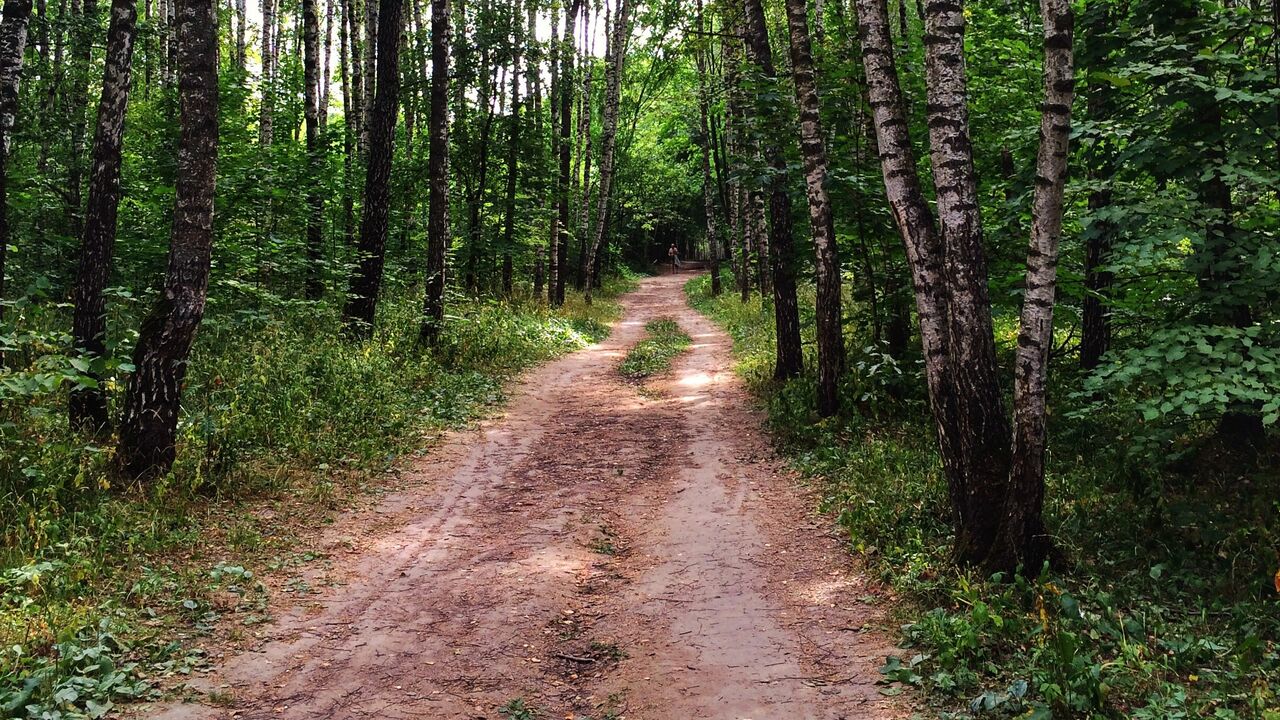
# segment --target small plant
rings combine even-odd
[[[532,706],[528,705],[522,698],[517,698],[511,700],[498,710],[498,713],[509,720],[536,720],[543,715],[541,712]]]
[[[629,656],[621,646],[614,642],[609,642],[593,641],[588,648],[591,656],[596,658],[615,662],[619,662]]]

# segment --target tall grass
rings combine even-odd
[[[250,510],[286,497],[302,509],[294,520],[303,531],[326,520],[345,495],[359,494],[366,480],[426,445],[434,433],[469,422],[503,399],[504,383],[521,370],[603,338],[619,310],[612,298],[632,285],[628,279],[615,279],[593,306],[573,297],[557,312],[535,303],[454,299],[440,347],[429,351],[417,346],[419,299],[408,293],[393,293],[382,302],[375,335],[357,344],[343,338],[336,308],[283,302],[214,308],[201,329],[184,390],[177,461],[171,474],[144,488],[117,486],[111,472],[113,437],[91,438],[69,431],[65,418],[66,393],[77,373],[68,369],[57,329],[68,320],[62,307],[25,308],[25,336],[13,342],[8,358],[20,367],[0,380],[8,383],[0,416],[0,642],[0,717],[60,712],[64,718],[82,716],[112,699],[146,692],[136,682],[146,665],[133,667],[113,680],[89,668],[89,655],[115,664],[143,658],[171,669],[182,653],[168,642],[179,628],[208,627],[217,613],[201,599],[228,589],[265,604],[254,573],[244,567],[288,551],[290,537],[267,537]],[[118,403],[123,380],[116,370],[104,380],[109,396]],[[237,561],[211,568],[216,551]],[[55,377],[46,384],[30,380],[43,374]]]
[[[1211,453],[1197,463],[1177,465],[1150,460],[1137,476],[1114,439],[1133,432],[1110,417],[1072,418],[1062,399],[1071,393],[1055,387],[1045,521],[1072,565],[1026,578],[988,578],[949,562],[950,516],[916,358],[895,360],[851,331],[841,417],[821,421],[816,417],[812,374],[781,386],[770,380],[774,343],[771,310],[756,298],[745,304],[731,296],[711,297],[704,278],[686,286],[690,301],[732,335],[739,369],[766,408],[776,438],[795,466],[821,487],[824,509],[834,515],[869,572],[897,590],[894,618],[902,624],[897,642],[909,652],[882,667],[887,694],[915,686],[941,718],[1280,718],[1280,606],[1277,602],[1280,486],[1274,467],[1246,465]],[[1002,356],[1007,364],[1014,334],[1002,333]],[[1073,380],[1072,369],[1055,367],[1059,384]]]

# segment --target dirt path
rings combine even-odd
[[[489,718],[510,717],[675,719],[880,718],[900,715],[876,690],[877,668],[890,648],[868,626],[878,615],[864,600],[870,593],[826,521],[812,514],[813,501],[773,461],[748,397],[733,374],[728,338],[686,305],[680,286],[688,277],[651,278],[624,299],[624,317],[608,340],[533,372],[516,390],[506,415],[475,432],[461,433],[413,470],[427,480],[426,490],[389,497],[374,514],[379,528],[346,558],[343,583],[278,618],[261,647],[230,659],[214,675],[197,683],[206,704],[178,704],[148,715],[163,718]],[[622,380],[615,369],[626,349],[642,338],[647,320],[673,316],[695,341],[669,374],[642,387]],[[350,533],[373,519],[352,517],[332,532],[335,548]],[[521,705],[540,714],[519,715]]]

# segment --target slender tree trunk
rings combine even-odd
[[[1029,574],[1037,573],[1052,547],[1042,522],[1045,474],[1046,428],[1046,384],[1053,339],[1052,327],[1059,245],[1063,221],[1065,184],[1068,172],[1071,108],[1074,96],[1073,39],[1074,23],[1071,0],[1040,0],[1044,26],[1044,99],[1040,129],[1040,146],[1037,159],[1031,238],[1028,254],[1025,290],[1016,355],[1013,414],[1012,463],[1001,531],[986,563],[989,568],[1013,570],[1022,565]]]
[[[369,143],[358,252],[358,266],[350,282],[349,298],[344,313],[349,332],[356,337],[368,337],[372,332],[378,298],[381,287],[390,210],[390,180],[394,150],[394,136],[399,104],[400,74],[399,42],[401,33],[403,0],[382,0],[382,7],[378,10],[376,84],[376,91],[368,121]]]
[[[791,59],[799,118],[800,144],[804,163],[811,228],[815,252],[817,296],[816,310],[818,365],[818,411],[820,416],[829,417],[837,413],[839,408],[838,382],[843,369],[844,349],[841,304],[842,282],[831,205],[826,185],[828,166],[808,24],[806,0],[787,0],[786,5],[790,36]]]
[[[622,76],[624,72],[627,47],[631,31],[631,16],[632,8],[630,0],[620,0],[609,39],[605,72],[605,94],[602,124],[600,173],[596,217],[587,264],[587,277],[584,286],[584,299],[589,305],[592,300],[592,276],[596,270],[607,227],[614,176],[617,132],[621,95]]]
[[[77,352],[97,360],[105,358],[107,334],[105,289],[110,279],[114,259],[124,127],[131,86],[132,57],[136,30],[136,10],[134,0],[113,0],[107,40],[107,50],[93,151],[93,159],[77,277],[74,289],[73,342]],[[107,398],[101,387],[77,389],[70,394],[69,416],[72,427],[94,431],[105,429],[109,424]],[[90,372],[91,377],[100,379],[100,373]]]
[[[384,48],[380,47],[379,6],[382,0],[364,0],[364,16],[363,75],[364,80],[362,105],[364,112],[364,120],[361,125],[360,152],[362,158],[366,158],[370,146],[372,129],[371,125],[377,86],[383,78],[377,74],[377,59]]]
[[[476,181],[468,198],[468,236],[466,272],[464,282],[466,289],[474,295],[478,291],[477,270],[477,261],[482,252],[484,237],[483,227],[484,219],[482,212],[484,206],[488,182],[488,172],[490,144],[494,114],[493,103],[493,95],[498,85],[498,70],[496,66],[491,70],[487,67],[490,61],[486,59],[484,63],[485,67],[484,81],[479,98],[484,118],[477,144],[478,157],[477,162]]]
[[[359,133],[358,126],[360,113],[357,109],[356,91],[353,77],[349,39],[350,31],[348,22],[352,0],[338,0],[341,4],[342,18],[339,23],[339,70],[343,101],[343,118],[344,168],[342,188],[344,237],[347,247],[355,246],[354,212],[354,171],[356,160],[356,139]]]
[[[775,379],[783,380],[801,375],[803,364],[795,274],[794,241],[792,235],[791,200],[788,192],[787,167],[786,159],[777,143],[766,140],[764,152],[772,171],[769,181],[769,237],[777,344],[776,349]],[[747,55],[771,86],[777,86],[777,78],[767,32],[767,26],[761,0],[744,0]],[[765,108],[763,112],[765,124],[773,138],[782,136],[781,119],[773,108]]]
[[[327,135],[329,112],[331,100],[333,27],[335,19],[335,0],[326,0],[325,23],[325,33],[322,53],[320,59],[322,66],[319,100],[319,114],[322,136]]]
[[[1113,274],[1108,268],[1116,227],[1110,220],[1100,217],[1112,203],[1111,181],[1114,170],[1114,152],[1109,143],[1099,139],[1089,151],[1090,172],[1098,186],[1089,194],[1088,207],[1093,219],[1084,232],[1085,248],[1085,293],[1082,303],[1082,332],[1080,348],[1080,366],[1090,371],[1098,366],[1111,344],[1110,314],[1106,304],[1113,281]],[[1108,53],[1108,43],[1103,37],[1110,30],[1111,14],[1105,7],[1088,9],[1093,16],[1086,26],[1087,35],[1085,44],[1089,69],[1100,69],[1105,65]],[[1107,81],[1089,83],[1087,107],[1091,122],[1103,122],[1111,115],[1113,91]]]
[[[562,191],[561,179],[558,171],[560,132],[559,96],[562,91],[562,82],[560,78],[560,70],[563,47],[559,27],[558,14],[553,11],[550,44],[550,83],[548,100],[550,121],[550,131],[548,142],[550,150],[548,206],[549,222],[549,233],[546,264],[547,278],[547,300],[550,305],[555,305],[555,288],[557,284],[559,271],[559,257],[560,225],[558,213],[559,199]]]
[[[501,279],[502,297],[511,298],[513,291],[513,259],[515,220],[517,205],[517,191],[519,172],[521,105],[519,90],[520,84],[521,50],[524,41],[521,23],[515,22],[513,43],[514,53],[512,58],[510,92],[510,114],[508,132],[507,174],[506,185],[506,210],[503,233],[503,249]],[[518,1],[513,14],[518,14]]]
[[[324,204],[322,184],[323,162],[320,109],[320,68],[319,11],[318,0],[302,0],[304,33],[304,91],[306,142],[309,167],[308,210],[307,229],[308,271],[306,289],[306,297],[310,300],[319,300],[324,294],[323,267],[323,245],[322,228],[324,216]]]
[[[583,0],[572,0],[567,11],[564,38],[564,47],[561,54],[559,142],[558,225],[552,269],[552,281],[549,290],[553,296],[551,305],[558,307],[563,304],[568,266],[567,262],[571,228],[569,199],[572,145],[572,113],[574,89],[572,56],[574,51],[576,18],[581,9]]]
[[[363,158],[365,132],[364,128],[365,112],[364,108],[365,86],[365,78],[362,62],[361,27],[358,20],[356,0],[341,0],[345,19],[344,24],[347,40],[345,65],[348,69],[350,100],[350,116],[347,122],[352,129],[356,151],[355,164],[359,165],[359,159]]]
[[[5,0],[0,21],[0,301],[4,299],[6,289],[5,280],[7,247],[12,241],[8,209],[8,160],[11,144],[11,140],[19,105],[19,88],[32,4],[31,0]],[[0,324],[4,319],[4,305],[0,302]],[[0,352],[0,366],[4,356]]]
[[[698,74],[699,117],[700,121],[701,149],[705,227],[709,250],[709,260],[712,296],[719,296],[721,292],[721,280],[719,270],[718,220],[715,201],[717,190],[713,185],[711,156],[713,152],[711,125],[709,114],[710,95],[706,53],[706,49],[699,49],[696,53],[696,63]],[[696,25],[699,35],[704,35],[704,16],[702,2],[698,0],[697,5]]]
[[[587,49],[583,56],[582,96],[579,103],[578,134],[579,162],[575,163],[574,178],[580,178],[579,215],[576,232],[579,238],[579,258],[575,287],[581,291],[589,274],[587,246],[589,241],[590,222],[592,147],[592,109],[591,104],[593,100],[592,85],[594,74],[592,51],[594,46],[594,38],[589,34],[588,11],[584,16],[584,24],[583,33],[587,40]],[[581,175],[577,172],[579,163],[581,167]],[[606,33],[609,22],[606,18]]]
[[[449,196],[448,90],[451,10],[449,0],[431,0],[431,85],[429,131],[429,181],[428,258],[426,273],[426,294],[420,340],[431,347],[438,341],[444,319],[444,294],[446,282],[446,259],[450,241]]]
[[[261,0],[260,5],[262,16],[261,41],[260,108],[259,119],[259,144],[263,147],[271,146],[274,136],[275,70],[275,62],[277,57],[278,39],[275,35],[276,31],[276,0]]]
[[[85,138],[88,119],[88,82],[97,15],[97,0],[84,0],[80,2],[72,1],[72,16],[79,8],[79,15],[75,24],[72,81],[68,104],[72,123],[67,188],[67,224],[72,236],[81,237],[83,229],[82,198],[83,179],[85,172]]]
[[[247,74],[247,0],[235,0],[236,10],[236,62],[240,77],[244,78]]]
[[[179,144],[176,198],[168,270],[161,299],[141,328],[125,402],[117,456],[124,475],[130,478],[149,479],[167,472],[175,459],[175,441],[182,390],[190,349],[204,312],[211,255],[218,141],[218,97],[216,15],[213,0],[178,0],[178,31],[177,44],[181,133]]]

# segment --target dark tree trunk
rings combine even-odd
[[[400,62],[399,44],[401,33],[403,0],[385,0],[378,13],[377,44],[376,91],[368,122],[369,143],[358,252],[358,266],[351,279],[348,300],[344,313],[349,332],[356,337],[368,337],[372,332],[381,287],[390,210],[390,179],[394,149],[394,136],[399,104]]]
[[[124,127],[131,86],[132,57],[136,30],[136,10],[134,0],[115,0],[112,4],[101,98],[93,148],[93,159],[77,277],[74,289],[73,342],[78,353],[99,361],[106,356],[106,304],[104,291],[110,279],[114,259]],[[73,427],[96,431],[109,426],[107,398],[101,387],[74,389],[69,398],[69,418]],[[100,373],[90,372],[95,379],[100,379]]]
[[[211,254],[218,143],[218,96],[216,16],[213,0],[177,0],[179,89],[181,132],[179,144],[176,198],[167,276],[161,300],[143,324],[134,356],[135,370],[128,384],[117,456],[125,477],[145,480],[166,473],[173,464],[178,416],[190,349],[204,312]]]
[[[786,0],[792,67],[799,117],[800,144],[804,163],[811,228],[815,252],[817,296],[816,311],[818,363],[818,412],[823,418],[835,415],[839,409],[838,382],[843,369],[844,349],[841,304],[842,282],[831,205],[826,185],[828,165],[808,24],[806,0]]]
[[[303,0],[304,46],[304,91],[306,140],[309,168],[307,235],[308,266],[306,297],[310,300],[319,300],[324,294],[323,267],[323,244],[322,229],[324,214],[324,201],[322,191],[323,155],[320,112],[320,66],[319,13],[318,0]]]
[[[24,52],[28,34],[28,26],[32,8],[32,0],[5,0],[0,21],[0,324],[4,319],[5,280],[7,247],[12,241],[8,210],[8,157],[19,104],[19,90]]]
[[[448,86],[451,12],[449,0],[431,0],[431,85],[429,131],[429,189],[428,254],[426,272],[426,292],[421,338],[424,344],[433,345],[437,342],[443,325],[447,251],[450,243],[448,141]]]
[[[1114,171],[1114,150],[1106,140],[1096,140],[1089,153],[1090,175],[1099,186],[1090,193],[1088,201],[1089,212],[1094,217],[1085,232],[1085,295],[1082,302],[1082,332],[1080,348],[1080,366],[1090,371],[1099,365],[1104,354],[1110,349],[1112,333],[1107,301],[1113,281],[1113,274],[1108,268],[1116,228],[1112,221],[1098,217],[1112,204],[1111,178]],[[1090,70],[1104,69],[1109,52],[1105,34],[1110,31],[1111,13],[1105,6],[1089,8],[1085,49]],[[1108,81],[1092,82],[1088,87],[1087,110],[1092,122],[1105,122],[1113,111],[1113,91]]]
[[[764,140],[764,153],[772,171],[769,181],[769,237],[777,343],[776,350],[775,379],[783,380],[801,375],[803,364],[795,273],[795,256],[786,158],[777,143]],[[772,87],[778,84],[767,32],[767,26],[761,0],[744,0],[747,56]],[[764,108],[764,124],[773,138],[781,137],[783,121],[774,108]]]

